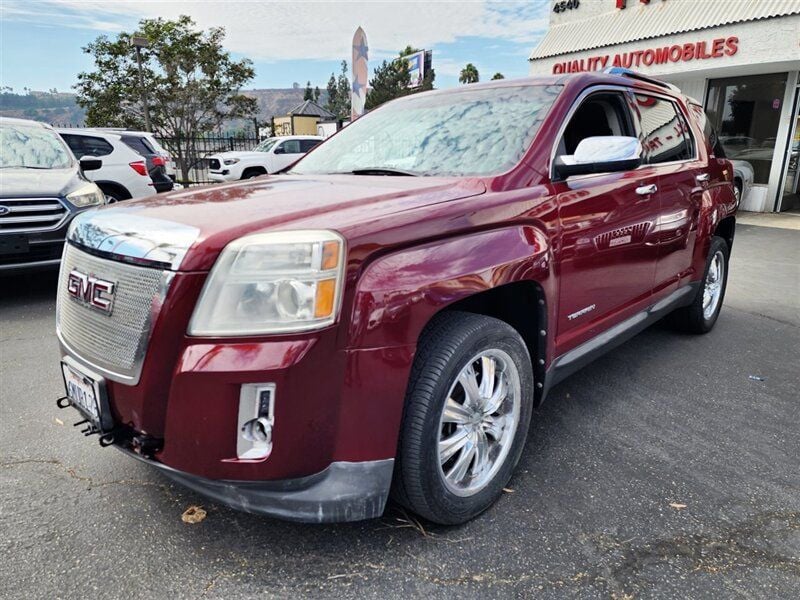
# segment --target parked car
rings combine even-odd
[[[251,152],[237,151],[213,154],[208,157],[209,171],[209,177],[212,181],[223,182],[252,178],[260,175],[276,173],[290,165],[324,140],[318,136],[286,136],[269,138],[260,143]]]
[[[314,522],[356,520],[380,516],[390,493],[405,507],[435,523],[461,523],[483,512],[502,494],[522,453],[534,409],[557,382],[664,316],[682,330],[699,334],[713,329],[724,298],[736,213],[731,162],[713,155],[711,141],[675,86],[619,69],[607,74],[588,73],[493,82],[411,95],[388,103],[355,121],[280,175],[177,194],[156,203],[136,202],[105,208],[80,218],[72,229],[59,280],[57,325],[67,391],[59,406],[75,406],[87,423],[84,431],[163,471],[167,476],[212,499],[246,511]]]
[[[102,167],[88,176],[102,189],[108,203],[151,196],[155,193],[154,184],[148,173],[147,164],[144,157],[124,143],[120,135],[115,133],[82,129],[57,129],[57,131],[77,157],[89,157],[102,158]]]
[[[123,128],[92,128],[98,131],[105,131],[122,135],[133,136],[142,140],[144,147],[141,151],[135,147],[133,149],[143,155],[153,155],[160,156],[163,160],[163,166],[167,176],[175,183],[177,175],[176,163],[169,152],[161,144],[152,132],[127,130]],[[157,191],[169,191],[165,189]],[[156,161],[158,164],[162,161]],[[159,187],[157,183],[156,187]]]
[[[83,172],[100,169],[101,160],[88,158],[78,162],[63,141],[49,125],[28,120],[0,117],[0,274],[19,270],[55,266],[60,262],[67,230],[74,216],[87,209],[105,203],[101,190],[85,176]]]

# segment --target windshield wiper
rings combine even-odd
[[[5,169],[9,168],[28,169],[44,170],[48,170],[55,167],[36,166],[20,165],[5,165],[1,167]]]
[[[419,176],[419,173],[411,171],[386,167],[372,167],[366,168],[355,169],[349,173],[351,174],[358,175],[376,175],[399,176]]]

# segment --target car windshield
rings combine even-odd
[[[254,148],[254,151],[263,152],[267,152],[279,141],[275,138],[270,138],[265,140],[259,144]]]
[[[57,133],[50,129],[41,126],[3,122],[0,125],[0,168],[60,169],[70,167],[73,163],[73,158]]]
[[[541,86],[528,85],[493,88],[463,89],[452,93],[439,93],[410,96],[388,104],[358,119],[297,163],[290,172],[299,174],[368,173],[463,176],[497,174],[508,170],[517,164],[530,145],[547,111],[561,90],[561,86]]]

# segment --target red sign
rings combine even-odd
[[[637,68],[661,64],[721,58],[727,56],[734,56],[738,51],[739,38],[735,36],[725,38],[717,38],[709,42],[703,41],[618,53],[614,55],[599,55],[583,59],[578,59],[557,63],[552,67],[555,74],[598,71],[610,67]]]

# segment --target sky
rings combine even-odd
[[[243,1],[179,1],[165,2],[149,0],[0,0],[0,85],[21,93],[23,89],[71,91],[79,72],[92,69],[91,58],[80,49],[99,36],[134,30],[140,18],[172,18],[188,13],[201,29],[219,25],[226,29],[225,47],[237,58],[251,58],[257,75],[246,88],[290,88],[294,82],[304,85],[309,80],[323,90],[332,71],[339,72],[341,59],[350,62],[352,36],[358,26],[363,26],[369,42],[370,74],[382,60],[394,56],[407,45],[433,50],[433,64],[436,74],[436,88],[456,86],[459,72],[468,61],[476,65],[483,81],[499,71],[509,78],[528,75],[528,55],[548,29],[550,0],[467,1],[455,2],[429,0],[422,2],[373,1],[369,2]]]

